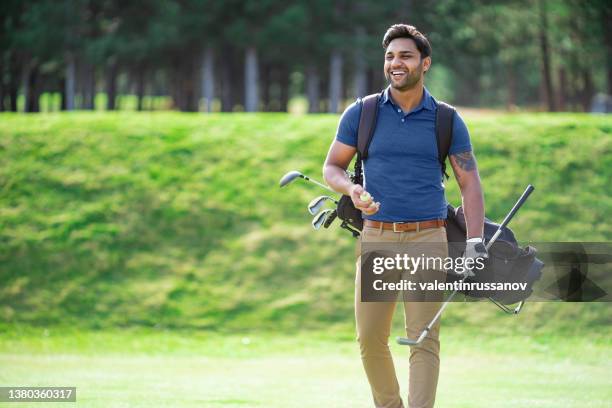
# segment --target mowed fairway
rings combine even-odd
[[[329,338],[319,334],[277,335],[225,336],[198,332],[124,331],[50,333],[29,331],[25,334],[3,336],[0,358],[0,381],[1,385],[56,386],[77,386],[78,406],[89,407],[325,407],[371,407],[369,389],[359,361],[357,343],[347,338]],[[468,336],[464,331],[448,330],[443,335],[442,368],[436,407],[506,407],[608,407],[612,398],[610,348],[610,340],[600,338],[595,342],[576,338]],[[392,344],[403,393],[407,392],[408,349]],[[18,406],[58,406],[52,403],[24,404]]]

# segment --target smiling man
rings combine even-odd
[[[398,23],[387,30],[382,43],[385,52],[384,73],[390,85],[380,95],[376,125],[370,145],[368,158],[364,162],[364,185],[354,184],[347,176],[345,171],[356,153],[358,131],[362,102],[358,101],[348,107],[341,117],[336,136],[330,148],[323,170],[325,180],[335,191],[350,196],[356,207],[362,210],[364,217],[364,227],[360,238],[362,243],[381,242],[430,243],[437,256],[445,257],[448,253],[445,225],[447,205],[444,193],[443,170],[438,158],[436,135],[436,114],[439,104],[424,87],[424,78],[431,65],[431,48],[427,38],[413,26]],[[355,315],[362,360],[371,388],[375,406],[379,408],[404,408],[388,343],[395,302],[364,302],[361,297],[361,270],[359,259],[357,265],[355,299]],[[465,258],[486,257],[486,250],[482,244],[484,213],[483,194],[467,128],[460,116],[456,112],[453,118],[452,141],[449,151],[450,162],[461,190],[467,229],[467,244]],[[439,319],[423,342],[411,347],[408,404],[412,408],[426,408],[434,405],[439,369]],[[415,339],[440,308],[441,295],[433,300],[403,302],[407,336]],[[441,273],[427,270],[426,273]]]

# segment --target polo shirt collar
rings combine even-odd
[[[416,112],[422,109],[426,109],[432,111],[436,109],[436,103],[434,99],[429,92],[424,86],[423,97],[419,105],[410,112]],[[394,106],[396,106],[392,99],[390,95],[390,86],[388,86],[382,93],[380,100],[380,105],[384,105],[384,104],[388,103]]]

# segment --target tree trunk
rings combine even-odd
[[[87,107],[91,110],[95,110],[96,85],[96,72],[94,64],[88,64],[88,74],[87,78],[88,84],[87,82],[89,100],[87,102]]]
[[[19,86],[19,78],[20,72],[19,68],[20,66],[18,62],[14,51],[9,57],[8,70],[9,77],[8,78],[8,88],[7,90],[9,102],[9,110],[15,112],[17,111],[17,102]]]
[[[548,110],[552,112],[556,111],[554,92],[552,81],[550,57],[550,49],[548,37],[548,18],[547,13],[546,0],[538,0],[538,10],[540,23],[538,27],[538,32],[540,49],[542,61],[542,72],[545,97]]]
[[[31,96],[30,75],[31,77],[32,65],[30,61],[24,64],[21,75],[22,76],[21,80],[22,84],[22,90],[24,97],[24,112],[29,112],[30,103]]]
[[[199,109],[199,99],[201,84],[201,69],[202,57],[200,53],[200,56],[195,58],[183,59],[180,64],[175,65],[173,70],[174,76],[172,81],[174,89],[173,97],[175,101],[175,106],[180,110],[186,112],[197,112]],[[189,53],[189,55],[195,55],[195,53]]]
[[[284,112],[288,112],[289,95],[290,81],[290,73],[288,67],[282,65],[279,72],[280,76],[279,86],[280,84],[280,102],[279,111]]]
[[[199,93],[198,88],[201,87],[200,81],[199,68],[200,61],[196,58],[191,58],[187,63],[185,67],[186,71],[184,77],[183,75],[186,99],[185,103],[184,111],[191,112],[197,112],[199,109]],[[194,51],[193,55],[195,55]]]
[[[272,68],[270,64],[266,64],[262,66],[262,71],[260,77],[260,83],[262,106],[262,111],[267,112],[272,111],[271,102],[271,95],[270,90],[272,79],[271,72]]]
[[[267,72],[262,75],[267,78],[268,85],[267,86],[267,96],[268,98],[267,111],[272,112],[278,112],[282,111],[282,101],[283,97],[282,93],[283,81],[283,66],[270,64],[267,68]]]
[[[356,98],[365,96],[369,94],[367,84],[368,84],[367,75],[367,70],[365,64],[365,60],[361,58],[359,62],[356,61],[356,69],[354,75],[354,87],[353,85],[354,93],[354,97]]]
[[[143,66],[139,66],[136,70],[136,85],[137,107],[137,111],[142,111],[143,109],[144,88],[145,80],[145,71]]]
[[[41,84],[40,81],[40,74],[38,64],[30,61],[31,62],[26,63],[22,73],[22,81],[24,100],[24,112],[39,112],[40,110],[39,101]]]
[[[204,105],[204,112],[212,112],[212,105],[214,97],[214,55],[212,47],[207,47],[203,54],[202,61],[201,76],[202,94]]]
[[[41,112],[40,105],[40,97],[42,93],[44,82],[44,78],[40,71],[38,64],[32,72],[31,81],[31,86],[32,98],[29,99],[32,101],[31,109],[32,107],[31,112]]]
[[[95,71],[93,65],[88,62],[82,62],[80,69],[80,84],[82,100],[81,101],[81,108],[88,110],[93,110],[94,106],[95,82]]]
[[[66,89],[65,91],[66,86],[65,84],[66,80],[64,76],[59,79],[60,100],[60,108],[59,106],[60,111],[65,111],[66,109]]]
[[[566,104],[567,108],[571,111],[576,111],[578,103],[579,98],[577,89],[580,89],[580,82],[577,76],[575,69],[569,68],[567,75],[567,79],[568,87]],[[570,61],[569,66],[574,66],[575,61]]]
[[[9,88],[9,110],[13,112],[17,112],[18,87],[16,79],[16,76],[13,76],[10,83]]]
[[[594,89],[591,71],[587,68],[584,68],[582,72],[583,82],[584,86],[582,92],[581,104],[584,112],[589,112],[591,108],[591,104],[593,99],[594,93]]]
[[[245,70],[244,74],[245,82],[245,112],[256,112],[258,108],[259,95],[258,94],[258,61],[257,52],[254,47],[250,47],[246,50],[245,59]]]
[[[319,89],[320,101],[319,106],[320,112],[327,112],[329,109],[329,87],[330,79],[328,71],[326,69],[325,74],[320,75],[320,85]]]
[[[612,6],[609,5],[603,6],[603,10],[601,13],[601,22],[603,30],[604,38],[604,45],[606,49],[606,68],[607,90],[607,95],[612,95],[612,26],[610,23],[612,20]]]
[[[333,50],[330,59],[329,101],[328,113],[336,113],[339,111],[342,92],[342,67],[343,63],[342,56],[339,50]]]
[[[231,75],[230,71],[227,67],[221,70],[221,79],[222,83],[221,94],[221,112],[231,112],[233,107],[232,100],[232,86]]]
[[[0,112],[3,112],[5,109],[5,83],[4,78],[5,76],[3,60],[0,56]]]
[[[218,72],[220,72],[221,80],[221,112],[232,112],[234,105],[234,93],[237,88],[233,74],[235,74],[236,67],[235,54],[231,46],[225,44],[222,49],[227,50],[225,54],[223,63],[218,62]]]
[[[515,109],[516,103],[516,76],[515,69],[511,62],[508,62],[507,69],[507,110],[511,110]]]
[[[385,86],[385,81],[384,76],[382,73],[382,69],[371,68],[369,71],[369,78],[370,78],[368,90],[368,94],[376,92],[379,92],[383,90]]]
[[[75,109],[75,99],[76,77],[76,65],[74,56],[72,54],[68,54],[66,57],[65,85],[65,108],[67,111],[71,111]]]
[[[117,62],[113,62],[108,65],[106,75],[106,79],[105,83],[106,87],[106,96],[107,94],[106,109],[109,111],[116,110],[117,79],[118,69]]]
[[[356,98],[362,97],[367,95],[367,66],[362,46],[356,46],[354,55],[355,65],[353,81],[353,96]],[[359,45],[366,41],[364,41],[365,33],[364,27],[357,27],[355,37],[357,40]]]
[[[183,105],[184,107],[182,84],[181,78],[183,73],[179,64],[174,64],[171,70],[171,82],[170,80],[171,87],[171,91],[170,91],[173,102],[173,109],[182,110]]]
[[[559,80],[559,84],[558,101],[557,106],[560,111],[566,111],[567,95],[567,78],[566,71],[564,67],[560,67],[558,71]]]
[[[320,80],[317,69],[316,65],[310,64],[306,71],[306,88],[308,103],[308,113],[318,113],[320,110],[319,104],[320,102],[320,95],[319,91],[320,87]]]
[[[197,112],[199,107],[198,104],[198,99],[195,91],[197,87],[194,83],[193,76],[190,76],[185,79],[183,83],[185,95],[184,102],[184,106],[182,110],[186,112]],[[191,71],[191,75],[194,75],[195,73]]]
[[[40,103],[41,77],[39,69],[37,65],[30,71],[30,74],[28,80],[29,84],[28,89],[27,103],[26,108],[26,112],[40,112]]]

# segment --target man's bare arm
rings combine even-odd
[[[354,184],[349,178],[345,171],[347,168],[356,152],[356,148],[345,144],[335,140],[330,147],[328,154],[323,167],[323,177],[327,184],[334,190],[342,194],[350,196],[356,208],[358,208],[366,214],[370,215],[376,213],[378,210],[379,203],[375,203],[371,199],[367,201],[361,201],[360,196],[364,191],[362,186]]]
[[[463,208],[466,222],[467,238],[483,237],[484,223],[484,201],[480,179],[475,158],[472,152],[468,151],[450,156],[450,162],[461,191]]]
[[[353,185],[345,171],[347,168],[356,152],[356,148],[337,141],[334,141],[331,145],[323,167],[323,176],[328,185],[333,189],[338,192],[345,195],[350,195],[350,189]]]

